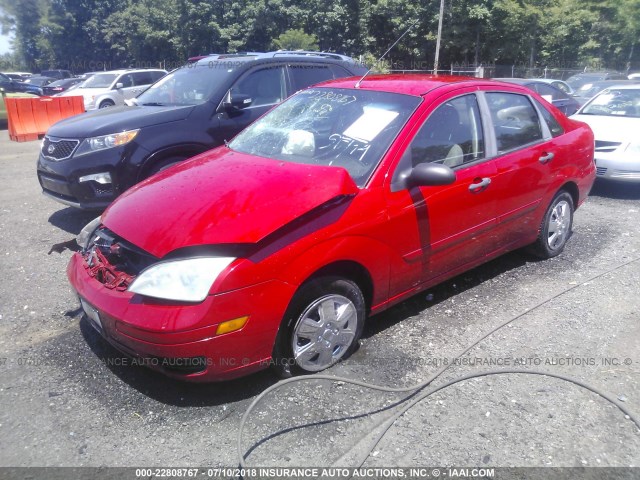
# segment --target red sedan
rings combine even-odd
[[[570,236],[574,211],[585,199],[595,179],[593,134],[587,125],[567,118],[528,88],[480,79],[424,76],[372,76],[360,82],[356,78],[332,81],[301,91],[241,132],[232,142],[162,172],[126,192],[80,234],[83,250],[72,257],[67,272],[91,324],[114,346],[148,366],[185,380],[209,381],[236,377],[273,365],[283,374],[320,371],[345,358],[355,349],[367,318],[425,289],[507,252],[525,246],[544,259],[560,254]],[[251,102],[243,97],[236,109]]]

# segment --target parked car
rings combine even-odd
[[[575,92],[571,86],[563,80],[555,79],[540,78],[536,78],[536,80],[542,82],[547,83],[561,90],[565,93],[571,96],[575,94]]]
[[[26,72],[4,72],[5,75],[14,80],[19,81],[23,81],[28,78],[32,76],[33,76],[33,74]]]
[[[127,70],[118,70],[96,73],[89,78],[69,95],[82,95],[84,98],[84,105],[86,111],[111,107],[118,105],[124,105],[126,100],[134,97],[140,93],[153,83],[164,76],[168,72],[158,69],[129,69]]]
[[[0,86],[5,92],[10,93],[18,92],[22,91],[21,82],[17,81],[2,73],[0,73]]]
[[[546,100],[551,103],[563,113],[568,116],[573,114],[579,109],[580,105],[573,97],[561,90],[546,82],[541,81],[537,79],[507,78],[499,78],[495,80],[499,80],[522,85],[535,91]]]
[[[335,54],[288,52],[273,52],[258,54],[212,56],[174,71],[156,83],[136,99],[138,105],[130,107],[116,107],[66,119],[52,126],[45,137],[38,162],[38,178],[45,194],[64,204],[86,209],[103,209],[115,198],[132,185],[169,166],[230,140],[242,129],[292,93],[311,84],[334,78],[364,74],[366,70],[351,58]],[[87,82],[100,81],[101,74],[97,74]],[[87,84],[72,93],[88,90]]]
[[[627,76],[620,72],[602,71],[600,72],[585,72],[574,75],[568,78],[566,81],[575,91],[579,90],[584,85],[598,81],[609,80],[628,80]]]
[[[47,77],[60,80],[60,79],[71,78],[73,77],[73,74],[68,70],[52,69],[54,70],[47,70],[41,71],[40,76]]]
[[[83,79],[79,78],[70,78],[66,79],[54,81],[47,85],[42,87],[43,95],[52,96],[63,92],[67,90],[71,87],[84,81]]]
[[[33,76],[26,79],[19,84],[20,91],[24,93],[28,93],[41,96],[43,93],[43,88],[56,80],[54,78],[39,76]]]
[[[597,170],[597,178],[616,181],[640,183],[640,139],[638,135],[640,128],[640,84],[627,84],[610,87],[602,91],[581,108],[572,118],[585,122],[591,127],[595,136],[595,158]]]
[[[366,319],[410,296],[513,249],[527,246],[544,259],[560,254],[570,236],[574,210],[585,200],[594,180],[593,135],[588,126],[559,114],[531,90],[517,85],[473,78],[393,75],[335,80],[301,91],[244,130],[229,143],[162,172],[127,191],[80,233],[81,252],[73,255],[67,273],[90,323],[116,348],[141,358],[144,364],[181,379],[200,381],[232,378],[273,365],[284,375],[322,370],[345,358],[356,347]]]
[[[583,105],[597,94],[603,90],[614,86],[621,85],[629,84],[634,82],[630,80],[605,80],[586,84],[581,87],[576,92],[575,99],[582,105]]]

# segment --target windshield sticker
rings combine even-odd
[[[390,111],[372,107],[363,107],[364,113],[350,126],[344,131],[344,135],[367,142],[370,142],[387,126],[398,116],[398,112]]]

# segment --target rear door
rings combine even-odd
[[[525,94],[513,92],[488,92],[480,95],[482,105],[486,107],[490,121],[489,125],[495,141],[494,161],[497,169],[495,188],[500,200],[497,204],[498,235],[496,237],[497,244],[505,247],[517,242],[538,228],[535,212],[553,181],[553,170],[558,161],[563,155],[561,148],[550,132],[545,120],[540,118],[536,105],[546,111],[542,104]]]

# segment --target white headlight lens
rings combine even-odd
[[[92,152],[111,148],[128,144],[130,142],[134,139],[139,131],[139,129],[107,135],[89,138],[84,140],[78,149],[75,155],[76,156],[87,154]]]
[[[87,249],[94,233],[100,225],[101,221],[101,217],[97,217],[87,224],[81,231],[76,238],[77,243],[83,250]]]
[[[221,272],[236,259],[231,257],[203,257],[163,262],[152,266],[142,272],[127,289],[131,292],[156,298],[189,302],[201,302],[206,298],[213,283]]]

